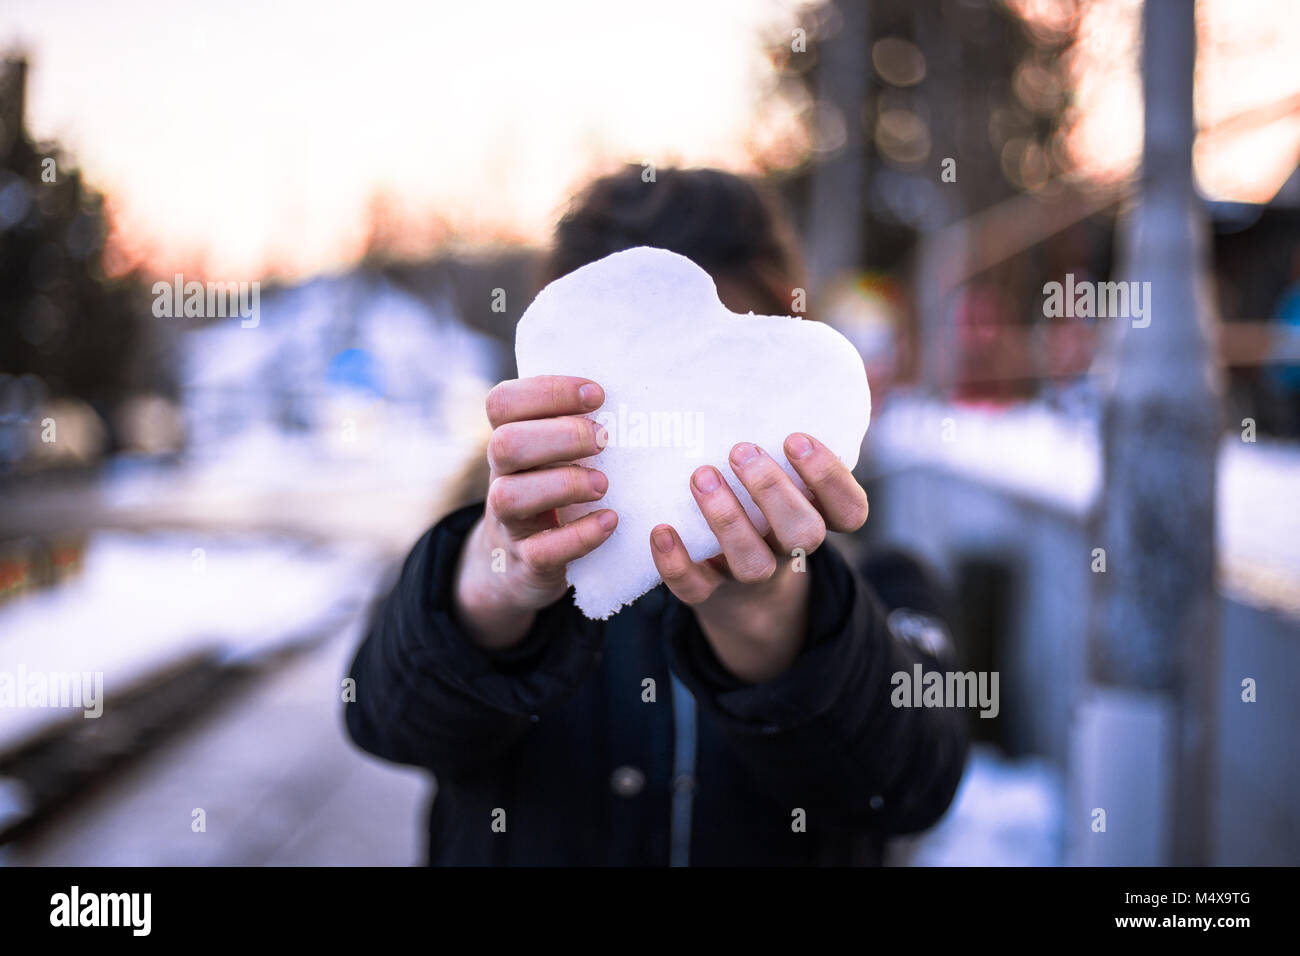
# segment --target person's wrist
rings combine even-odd
[[[778,676],[790,667],[799,654],[806,637],[807,603],[810,590],[806,572],[795,572],[789,565],[782,565],[770,580],[759,585],[736,584],[695,608],[696,617],[717,658],[734,676],[749,683],[760,683]]]
[[[503,575],[491,570],[491,548],[487,547],[485,519],[480,519],[464,543],[459,560],[453,598],[457,617],[477,645],[492,650],[501,650],[517,644],[528,632],[536,613],[534,609],[517,605],[503,585]],[[473,560],[477,554],[483,560]]]
[[[793,625],[804,621],[808,589],[806,572],[795,572],[789,564],[782,564],[769,581],[753,584],[729,583],[715,595],[717,599],[707,601],[699,608],[716,626],[755,643],[764,643],[774,638],[787,635]]]

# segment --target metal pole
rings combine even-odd
[[[865,172],[865,147],[862,108],[867,90],[868,14],[866,0],[841,0],[835,5],[840,21],[839,30],[820,47],[824,59],[818,70],[817,108],[844,122],[845,141],[842,146],[819,161],[813,169],[809,218],[808,264],[813,295],[824,294],[829,283],[844,273],[861,267]],[[828,118],[820,117],[819,126]]]
[[[1072,737],[1072,860],[1085,864],[1210,864],[1213,715],[1212,695],[1218,613],[1215,573],[1215,470],[1221,422],[1221,390],[1212,351],[1206,222],[1193,187],[1191,158],[1194,138],[1193,87],[1196,42],[1194,4],[1185,0],[1146,0],[1143,16],[1142,76],[1145,101],[1145,136],[1140,188],[1134,210],[1120,227],[1121,279],[1147,292],[1146,315],[1115,319],[1107,372],[1109,384],[1103,423],[1104,484],[1095,524],[1095,547],[1104,549],[1105,570],[1099,572],[1093,551],[1094,602],[1087,658],[1088,685],[1076,711]],[[1103,810],[1105,830],[1098,830],[1096,810]]]

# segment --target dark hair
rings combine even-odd
[[[802,264],[792,235],[773,198],[748,179],[714,169],[657,169],[653,181],[644,181],[642,166],[630,165],[618,172],[595,180],[582,191],[557,226],[552,250],[543,270],[547,282],[615,252],[639,245],[659,247],[688,257],[715,278],[739,283],[752,293],[764,314],[788,314],[794,289],[804,285]]]

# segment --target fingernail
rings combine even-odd
[[[653,541],[657,549],[663,553],[669,553],[673,548],[673,535],[668,529],[661,529],[653,533]]]
[[[787,443],[788,449],[793,457],[800,459],[807,457],[813,451],[813,446],[808,437],[800,433],[795,433],[788,438]]]
[[[611,532],[615,527],[617,523],[617,514],[612,510],[603,510],[598,515],[598,523],[602,530],[606,532]]]
[[[750,443],[740,443],[733,448],[731,455],[732,461],[738,466],[742,467],[759,456],[761,453],[760,449],[755,445]]]
[[[608,489],[608,477],[601,472],[594,470],[590,472],[590,479],[593,490],[599,495],[603,495]]]
[[[608,445],[609,437],[607,430],[603,426],[597,425],[595,435],[596,444],[598,449],[603,449]]]
[[[598,408],[603,403],[603,396],[602,391],[599,386],[592,384],[586,384],[580,387],[579,392],[580,397],[585,407],[592,409]]]
[[[717,490],[720,485],[720,480],[715,469],[710,466],[706,466],[697,470],[694,475],[693,479],[697,489],[702,493],[707,494]]]

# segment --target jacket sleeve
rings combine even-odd
[[[968,745],[966,715],[958,709],[893,707],[891,675],[920,663],[927,672],[952,664],[890,631],[885,610],[872,589],[829,543],[808,557],[810,583],[808,632],[803,649],[789,671],[757,686],[743,683],[728,672],[714,654],[691,609],[668,594],[664,622],[675,669],[700,704],[716,716],[730,742],[767,796],[791,807],[802,807],[844,827],[868,826],[887,835],[916,832],[936,823],[950,804],[963,772]]]
[[[457,563],[463,543],[483,511],[482,502],[453,512],[427,532],[408,555],[393,590],[378,605],[349,672],[355,683],[355,700],[345,704],[345,724],[354,742],[366,751],[391,761],[425,767],[448,779],[479,773],[527,733],[537,716],[568,699],[595,665],[604,627],[583,617],[567,594],[537,614],[533,627],[520,643],[503,652],[489,652],[473,643],[454,618],[452,596]]]

